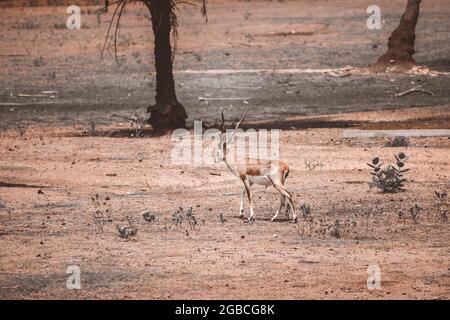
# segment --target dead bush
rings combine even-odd
[[[448,209],[447,196],[447,192],[443,191],[435,191],[436,199],[437,197],[436,203],[438,215],[440,220],[444,222],[448,222]]]
[[[146,211],[142,213],[144,220],[148,222],[154,222],[156,220],[156,216],[150,212],[148,211]]]
[[[103,198],[96,194],[95,196],[91,197],[91,200],[94,207],[94,213],[93,211],[92,216],[94,223],[95,227],[96,226],[98,231],[102,232],[104,231],[104,227],[108,222],[112,222],[111,215],[111,210],[110,206],[108,202],[111,199],[108,197]]]
[[[406,147],[409,145],[409,141],[406,137],[402,136],[397,136],[393,139],[389,141],[384,145],[387,147]]]
[[[409,211],[412,219],[415,224],[417,224],[419,219],[422,208],[417,204],[413,205],[415,206],[410,207]]]
[[[185,212],[183,208],[180,205],[179,209],[172,214],[172,220],[176,225],[177,226],[182,226],[183,222],[186,220],[191,230],[195,230],[196,227],[198,223],[198,220],[194,212],[194,209],[191,207]],[[188,234],[188,232],[186,229],[186,233]],[[203,222],[204,224],[204,219]]]

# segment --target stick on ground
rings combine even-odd
[[[434,95],[434,93],[430,91],[422,89],[420,88],[423,86],[417,86],[407,90],[393,95],[396,97],[401,97],[414,92],[420,92],[425,93],[430,95]]]

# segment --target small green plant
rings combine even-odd
[[[372,180],[369,184],[370,189],[376,187],[386,193],[393,193],[403,191],[405,191],[404,186],[406,180],[402,175],[410,169],[404,168],[406,159],[408,159],[405,153],[401,152],[393,156],[396,158],[396,165],[388,164],[384,166],[380,161],[379,157],[373,157],[372,162],[367,164],[369,166],[373,169],[371,173],[372,175]]]

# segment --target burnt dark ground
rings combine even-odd
[[[119,47],[119,64],[115,63],[110,49],[102,61],[99,56],[100,48],[110,16],[103,14],[100,26],[96,22],[96,16],[89,10],[83,18],[83,29],[75,32],[55,27],[65,21],[64,8],[32,15],[30,9],[6,9],[1,15],[9,17],[1,22],[2,32],[0,40],[5,46],[0,55],[1,76],[0,81],[0,129],[17,128],[33,124],[57,126],[76,124],[86,125],[90,121],[100,124],[108,124],[119,121],[111,113],[130,116],[136,112],[144,115],[147,106],[154,103],[154,78],[149,72],[153,71],[152,42],[147,13],[137,7],[123,18]],[[266,3],[267,10],[255,3],[237,3],[233,6],[213,2],[209,9],[209,23],[205,24],[195,8],[185,7],[180,13],[180,33],[175,63],[175,70],[240,69],[335,68],[350,65],[360,67],[370,65],[386,50],[387,36],[398,22],[404,6],[382,2],[381,6],[395,6],[384,12],[382,31],[370,31],[365,28],[367,1],[358,1],[334,8],[327,1],[303,10],[304,4],[294,2]],[[196,74],[176,73],[178,98],[186,107],[190,121],[197,119],[214,120],[223,109],[229,117],[237,117],[245,107],[250,109],[249,119],[274,119],[283,127],[283,120],[289,115],[308,115],[427,106],[447,105],[450,100],[450,75],[435,77],[423,75],[364,75],[339,78],[321,74]],[[450,23],[448,10],[431,5],[423,7],[417,28],[416,59],[420,64],[441,71],[450,71]],[[417,93],[395,99],[391,94],[426,82],[426,89],[435,92],[433,96]],[[248,104],[238,101],[211,101],[207,104],[197,98],[201,96],[218,97],[249,97]],[[55,99],[18,97],[18,93],[37,94],[47,90],[56,90]],[[312,30],[310,35],[277,36],[269,33],[290,30]]]

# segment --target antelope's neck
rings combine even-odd
[[[227,146],[225,145],[223,149],[223,158],[225,163],[230,171],[235,175],[239,177],[239,175],[237,171],[236,164],[236,160],[234,163],[230,163],[227,158]]]

